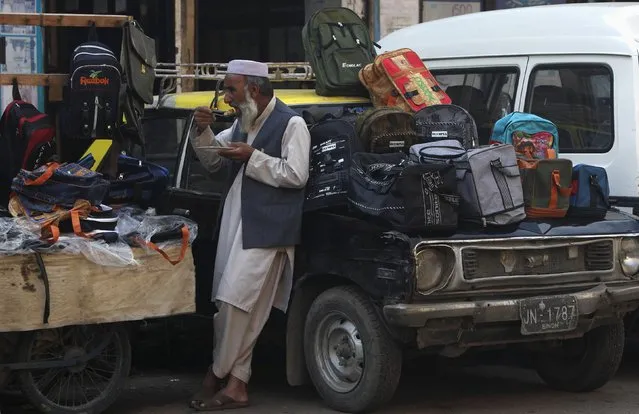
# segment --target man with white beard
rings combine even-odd
[[[221,205],[221,219],[218,223],[218,242],[213,281],[212,297],[218,310],[214,317],[214,339],[213,362],[205,377],[202,390],[192,398],[191,407],[200,411],[211,411],[248,406],[247,385],[251,375],[252,350],[274,306],[286,313],[292,284],[294,246],[300,242],[304,190],[309,172],[310,134],[303,119],[274,96],[266,64],[244,60],[234,60],[229,63],[224,83],[224,101],[235,109],[238,116],[231,127],[214,135],[209,126],[216,120],[210,109],[205,107],[196,108],[194,117],[198,134],[192,134],[192,144],[201,162],[212,172],[226,167],[229,172],[227,189]],[[229,149],[205,148],[228,145]],[[221,382],[228,378],[227,385],[221,390]]]

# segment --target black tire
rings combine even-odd
[[[357,413],[373,410],[391,399],[397,387],[401,373],[402,361],[402,353],[397,343],[390,337],[372,303],[359,289],[349,286],[341,286],[332,288],[320,294],[314,301],[307,315],[304,332],[304,349],[306,362],[310,377],[318,393],[329,407],[342,412]],[[348,343],[336,345],[336,341],[342,341],[346,339]],[[347,379],[341,378],[350,374],[352,378]],[[346,363],[341,369],[340,361]]]
[[[82,367],[77,369],[64,368],[56,371],[53,369],[20,371],[19,378],[23,394],[36,409],[46,413],[67,414],[81,413],[86,414],[99,414],[109,408],[118,397],[129,375],[131,367],[131,348],[127,330],[122,325],[94,325],[76,326],[25,333],[19,355],[21,361],[33,361],[38,359],[33,350],[39,342],[46,342],[49,338],[42,340],[43,335],[57,335],[64,340],[65,345],[61,347],[66,352],[81,352],[81,348],[88,345],[90,334],[100,337],[108,332],[112,333],[111,339],[105,349]],[[76,341],[78,346],[67,346],[68,341],[63,339],[69,337],[69,329],[87,333],[87,342]],[[101,380],[105,382],[104,389],[93,398],[88,398],[85,392],[89,389],[91,384],[96,387]],[[62,395],[64,377],[69,384],[73,383],[73,404],[61,400],[69,398],[70,390]],[[76,396],[80,389],[85,401],[76,405]],[[65,356],[49,350],[55,359],[61,359]],[[49,397],[50,389],[60,400]],[[106,360],[106,355],[114,355],[112,362]],[[56,388],[54,383],[58,378],[62,378]],[[52,379],[48,381],[41,381],[45,376]],[[77,379],[81,373],[83,375],[82,380]],[[105,369],[112,365],[114,369]],[[55,389],[60,390],[56,395]]]
[[[614,377],[619,367],[623,356],[625,338],[623,321],[610,325],[600,326],[585,334],[583,338],[569,340],[565,341],[559,353],[538,354],[535,362],[537,373],[548,386],[558,390],[574,392],[586,392],[595,390],[603,386]]]

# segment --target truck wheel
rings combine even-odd
[[[314,301],[307,315],[304,333],[304,348],[307,367],[314,386],[329,407],[344,412],[357,413],[373,409],[391,399],[397,387],[401,373],[402,357],[401,350],[387,332],[370,300],[356,288],[348,286],[340,286],[328,290],[320,294]]]
[[[598,327],[585,334],[583,338],[566,340],[558,350],[547,354],[539,354],[535,362],[537,371],[542,380],[552,388],[564,391],[577,392],[583,392],[592,391],[605,385],[615,374],[618,369],[622,359],[625,339],[623,323],[620,321],[614,324]]]

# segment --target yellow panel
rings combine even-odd
[[[275,91],[275,95],[286,104],[293,107],[297,106],[331,104],[347,104],[370,103],[370,99],[359,97],[327,97],[317,95],[313,89],[281,89]],[[162,100],[160,107],[165,108],[193,109],[199,106],[204,106],[209,107],[213,99],[214,95],[214,91],[199,91],[197,92],[191,92],[167,95]],[[225,111],[231,108],[223,102],[223,96],[222,93],[218,99],[218,109]]]
[[[92,155],[95,161],[93,166],[90,169],[94,171],[98,170],[102,164],[112,144],[112,140],[108,139],[95,139],[93,142],[85,152],[80,158],[81,159],[85,157],[90,154]]]

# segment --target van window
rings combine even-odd
[[[507,114],[513,111],[515,96],[519,73],[517,68],[491,68],[489,69],[458,70],[431,70],[442,88],[450,97],[453,103],[466,109],[473,117],[477,126],[480,145],[488,144],[494,123]]]
[[[590,152],[607,152],[613,145],[613,78],[610,69],[604,65],[592,65],[576,64],[556,66],[547,65],[536,67],[531,74],[526,101],[525,110],[549,120],[556,124],[559,134],[559,152],[579,153]]]

